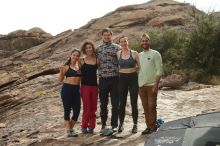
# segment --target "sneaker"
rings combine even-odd
[[[120,124],[118,130],[119,133],[123,131],[124,129],[122,124]]]
[[[134,124],[132,129],[132,133],[137,133],[137,126],[138,125]]]
[[[112,130],[113,132],[117,132],[117,130],[118,132],[117,127],[112,126]]]
[[[104,128],[105,130],[106,125],[102,125],[100,132],[102,135]]]
[[[84,134],[87,134],[88,133],[87,128],[81,128],[81,132]]]
[[[93,132],[93,128],[88,128],[87,132],[91,134],[93,134],[94,130]]]
[[[156,131],[157,129],[158,128],[151,129],[153,128],[146,128],[142,133],[142,135],[149,134],[150,134]]]
[[[67,137],[78,137],[78,134],[73,130],[69,130],[67,133]]]

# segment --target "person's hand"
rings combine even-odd
[[[63,75],[64,75],[65,71],[65,66],[63,65],[62,64],[59,68],[60,74]]]
[[[158,90],[158,85],[155,84],[153,87],[153,89],[152,89],[154,94],[157,94]]]
[[[138,65],[136,68],[136,72],[139,73],[140,69],[140,67]]]

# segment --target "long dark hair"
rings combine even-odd
[[[76,48],[72,49],[71,54],[71,56],[74,52],[78,52],[80,56],[81,54],[81,53],[79,49]],[[66,65],[70,65],[71,63],[71,57],[67,58],[69,59],[63,64]]]

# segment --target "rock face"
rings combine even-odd
[[[132,5],[121,7],[112,12],[107,14],[100,19],[95,19],[91,20],[88,24],[83,27],[83,29],[96,30],[107,27],[112,28],[115,33],[116,37],[122,34],[129,36],[129,38],[138,39],[135,37],[139,36],[149,28],[153,27],[157,27],[170,26],[181,28],[185,28],[189,27],[194,24],[196,16],[204,13],[194,8],[189,5],[190,4],[184,3],[179,3],[174,1],[168,0],[154,0],[147,3],[139,5]],[[93,39],[98,40],[98,37]],[[89,33],[86,34],[89,35]]]
[[[5,58],[9,56],[25,49],[32,48],[30,47],[36,46],[43,43],[52,38],[54,37],[48,33],[44,32],[42,29],[38,28],[33,28],[27,31],[23,30],[19,30],[9,33],[8,35],[0,36],[0,55]]]
[[[139,101],[140,115],[139,134],[131,136],[129,131],[132,126],[132,121],[130,108],[129,104],[126,112],[128,129],[123,137],[130,137],[118,140],[105,138],[100,137],[98,133],[100,126],[100,118],[96,117],[98,122],[95,136],[91,138],[81,135],[79,139],[67,139],[62,136],[66,134],[63,125],[63,111],[60,96],[60,89],[61,85],[57,83],[57,78],[58,68],[66,59],[70,54],[72,46],[79,48],[85,40],[92,40],[97,45],[101,42],[101,35],[100,33],[103,28],[110,27],[114,33],[115,42],[119,36],[123,34],[128,36],[131,42],[137,40],[141,34],[149,28],[159,28],[168,25],[180,29],[189,30],[194,24],[196,16],[204,13],[185,3],[180,3],[170,0],[155,0],[144,4],[127,6],[121,7],[113,11],[100,18],[94,19],[84,26],[74,31],[68,30],[54,37],[44,33],[38,29],[34,29],[27,31],[20,30],[0,37],[0,48],[9,50],[17,49],[16,46],[28,46],[33,48],[16,53],[5,58],[1,57],[0,62],[0,126],[0,141],[0,145],[46,145],[48,144],[67,145],[134,145],[143,144],[148,137],[139,137],[141,130],[145,128],[144,119],[142,112],[140,100]],[[219,86],[209,91],[217,96],[207,95],[211,100],[197,96],[198,100],[192,99],[189,91],[186,97],[184,92],[180,92],[183,98],[179,98],[177,91],[164,92],[164,99],[157,106],[166,105],[166,109],[162,106],[160,111],[158,111],[159,115],[165,117],[165,120],[171,120],[182,117],[194,115],[204,110],[219,107],[220,100],[214,100],[219,94]],[[215,106],[199,106],[200,103],[211,104]],[[192,110],[187,112],[188,109],[196,106],[196,113]],[[76,130],[80,131],[79,122]],[[96,115],[99,115],[99,107]],[[190,103],[192,107],[187,107]],[[40,45],[35,46],[38,42]],[[36,38],[35,42],[32,38]],[[184,100],[185,104],[181,104]],[[170,110],[168,113],[166,110]]]

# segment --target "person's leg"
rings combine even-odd
[[[73,96],[72,91],[72,86],[67,84],[64,84],[62,89],[61,91],[61,95],[63,103],[64,109],[64,114],[65,126],[67,130],[67,136],[70,137],[76,137],[77,135],[78,134],[74,133],[73,129],[74,123],[71,119],[70,121],[70,116],[72,104],[72,97],[73,99],[72,94]]]
[[[85,132],[86,134],[88,125],[89,119],[90,114],[89,116],[89,114],[91,110],[91,105],[90,100],[91,88],[90,90],[89,86],[82,85],[81,88],[81,96],[83,104],[83,112],[82,116],[81,127],[83,129],[81,129],[84,134]]]
[[[88,128],[93,130],[95,128],[96,124],[96,119],[97,103],[98,91],[98,87],[96,86],[90,86],[91,93],[90,104],[91,106],[90,115]]]
[[[102,126],[103,129],[106,125],[106,123],[108,115],[108,111],[107,107],[108,103],[109,99],[108,101],[109,93],[109,80],[108,80],[104,78],[100,78],[99,81],[99,91],[100,107],[100,114]]]
[[[129,86],[130,98],[130,102],[132,110],[132,114],[133,122],[134,124],[132,129],[132,133],[137,133],[137,129],[138,113],[138,107],[137,103],[138,97],[138,76],[136,72],[129,75],[129,84],[128,82]]]
[[[76,137],[79,135],[73,130],[74,124],[75,126],[76,121],[70,120],[69,121],[68,120],[66,124],[68,125],[68,126],[70,130],[67,131],[67,136],[70,137]]]
[[[68,104],[65,104],[63,103],[64,106],[63,107],[64,107],[64,119],[66,121],[65,123],[67,123],[70,120],[71,106],[69,106]],[[68,130],[70,130],[70,129],[68,129],[69,127],[67,127]],[[67,125],[65,124],[65,125]],[[67,102],[66,102],[67,103]]]
[[[118,77],[114,77],[116,78],[111,78],[111,83],[110,94],[111,98],[112,110],[111,121],[111,125],[113,128],[113,129],[117,127],[118,125],[118,119],[119,103],[118,88]]]
[[[70,119],[69,124],[71,129],[73,129],[73,128],[75,125],[77,121],[71,120]]]
[[[125,109],[127,101],[128,88],[127,79],[125,75],[120,74],[119,81],[119,119],[120,125],[123,125],[124,120],[125,116]]]
[[[73,114],[71,120],[72,118],[71,125],[72,123],[71,128],[73,129],[76,122],[77,122],[79,114],[80,114],[81,103],[80,92],[79,93],[80,88],[81,87],[77,86],[74,85],[72,89],[72,98],[71,103],[72,107],[71,105],[73,112]],[[68,136],[71,137],[76,137],[79,135],[73,130],[71,130],[69,134],[68,132]]]
[[[147,87],[145,86],[143,86],[139,88],[139,93],[142,103],[143,108],[144,110],[145,118],[146,126],[148,127],[147,123],[148,119],[147,120],[148,116],[148,98]]]
[[[136,126],[138,119],[138,107],[137,103],[138,99],[138,77],[137,73],[132,73],[129,79],[129,87],[130,97],[130,101],[132,110],[132,114],[133,122]]]
[[[66,130],[71,130],[70,127],[69,123],[70,119],[71,107],[71,103],[70,105],[71,101],[71,96],[70,98],[69,93],[71,88],[66,84],[65,83],[62,87],[61,92],[61,97],[63,105],[64,113],[65,127],[68,129]]]
[[[124,130],[123,126],[125,115],[125,110],[127,101],[128,89],[128,77],[127,79],[126,75],[122,74],[120,74],[119,81],[119,123],[118,132],[122,132]]]
[[[148,109],[149,113],[148,118],[149,116],[148,120],[148,124],[149,128],[154,129],[156,129],[157,125],[156,124],[157,113],[156,109],[157,103],[157,92],[156,94],[154,93],[153,92],[153,86],[148,86]]]
[[[78,119],[78,117],[80,113],[81,104],[81,100],[79,90],[79,86],[75,86],[72,90],[73,94],[72,100],[73,98],[72,102],[72,106],[73,112],[72,119],[73,121],[77,121]]]

